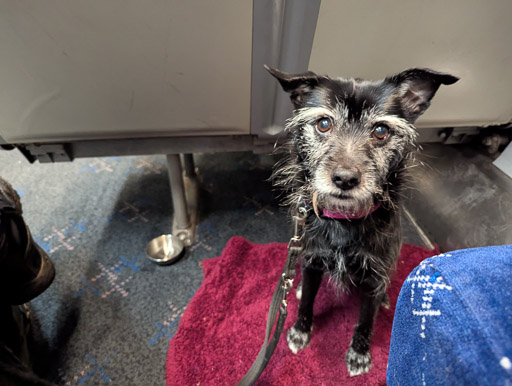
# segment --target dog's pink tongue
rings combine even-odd
[[[371,214],[372,213],[380,206],[380,204],[376,204],[369,212],[362,211],[354,212],[333,212],[327,209],[323,209],[323,216],[326,217],[336,219],[341,219],[348,220],[359,219]]]

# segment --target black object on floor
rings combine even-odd
[[[23,218],[19,196],[10,184],[0,177],[0,385],[43,385],[48,384],[33,373],[32,368],[33,359],[30,346],[32,326],[29,309],[25,303],[35,298],[47,289],[53,281],[55,274],[54,266],[46,253],[35,243]]]

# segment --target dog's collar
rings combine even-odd
[[[324,217],[341,220],[351,220],[360,219],[367,216],[371,214],[375,211],[380,207],[380,203],[378,203],[372,207],[368,212],[362,210],[357,212],[333,212],[326,209],[323,209],[323,217]]]

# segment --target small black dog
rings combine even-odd
[[[416,131],[412,123],[429,107],[432,98],[441,84],[448,85],[455,83],[459,78],[427,69],[410,69],[380,81],[368,81],[360,79],[333,79],[310,72],[292,75],[267,67],[268,71],[278,79],[284,91],[288,92],[295,108],[293,116],[286,122],[290,140],[283,147],[286,155],[274,171],[275,184],[285,190],[287,197],[286,202],[294,213],[299,205],[310,205],[315,210],[307,219],[302,260],[303,279],[297,294],[300,299],[298,318],[287,334],[288,347],[295,353],[309,345],[312,329],[314,300],[325,272],[344,290],[355,287],[359,290],[361,298],[359,320],[344,361],[351,376],[367,373],[371,367],[370,341],[375,317],[381,304],[389,304],[386,293],[390,273],[396,263],[401,245],[401,230],[398,203],[407,163],[415,147]]]

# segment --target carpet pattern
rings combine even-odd
[[[266,318],[272,294],[286,260],[286,245],[277,243],[262,245],[253,244],[240,237],[231,239],[220,257],[203,261],[205,280],[189,305],[182,319],[176,335],[171,341],[167,365],[167,385],[232,385],[242,378],[256,357],[264,338]],[[315,303],[315,316],[311,343],[307,348],[295,355],[288,349],[284,333],[272,358],[256,384],[310,384],[333,385],[345,384],[368,385],[382,385],[386,383],[386,371],[394,309],[402,283],[415,266],[435,252],[416,246],[405,244],[402,249],[400,258],[388,292],[390,303],[390,309],[381,308],[375,323],[371,352],[373,366],[369,373],[353,378],[349,376],[343,359],[347,350],[358,317],[359,303],[357,296],[340,294],[328,281],[324,279]],[[297,314],[298,302],[292,290],[289,297],[289,315],[285,324],[285,332],[291,327]]]
[[[144,257],[147,242],[158,235],[169,232],[173,215],[165,156],[90,158],[55,164],[29,164],[18,151],[0,151],[0,175],[10,182],[21,196],[25,219],[38,243],[48,252],[56,266],[56,279],[48,290],[30,303],[40,325],[40,355],[37,363],[40,375],[57,384],[68,385],[84,384],[161,385],[165,384],[165,362],[170,340],[174,335],[183,312],[203,281],[201,261],[220,255],[230,237],[239,235],[255,243],[286,242],[290,234],[287,216],[278,203],[267,180],[274,161],[273,157],[241,153],[197,155],[196,160],[201,174],[201,214],[197,240],[178,264],[164,267],[153,264]],[[406,242],[419,243],[419,239],[410,226],[405,226]]]

